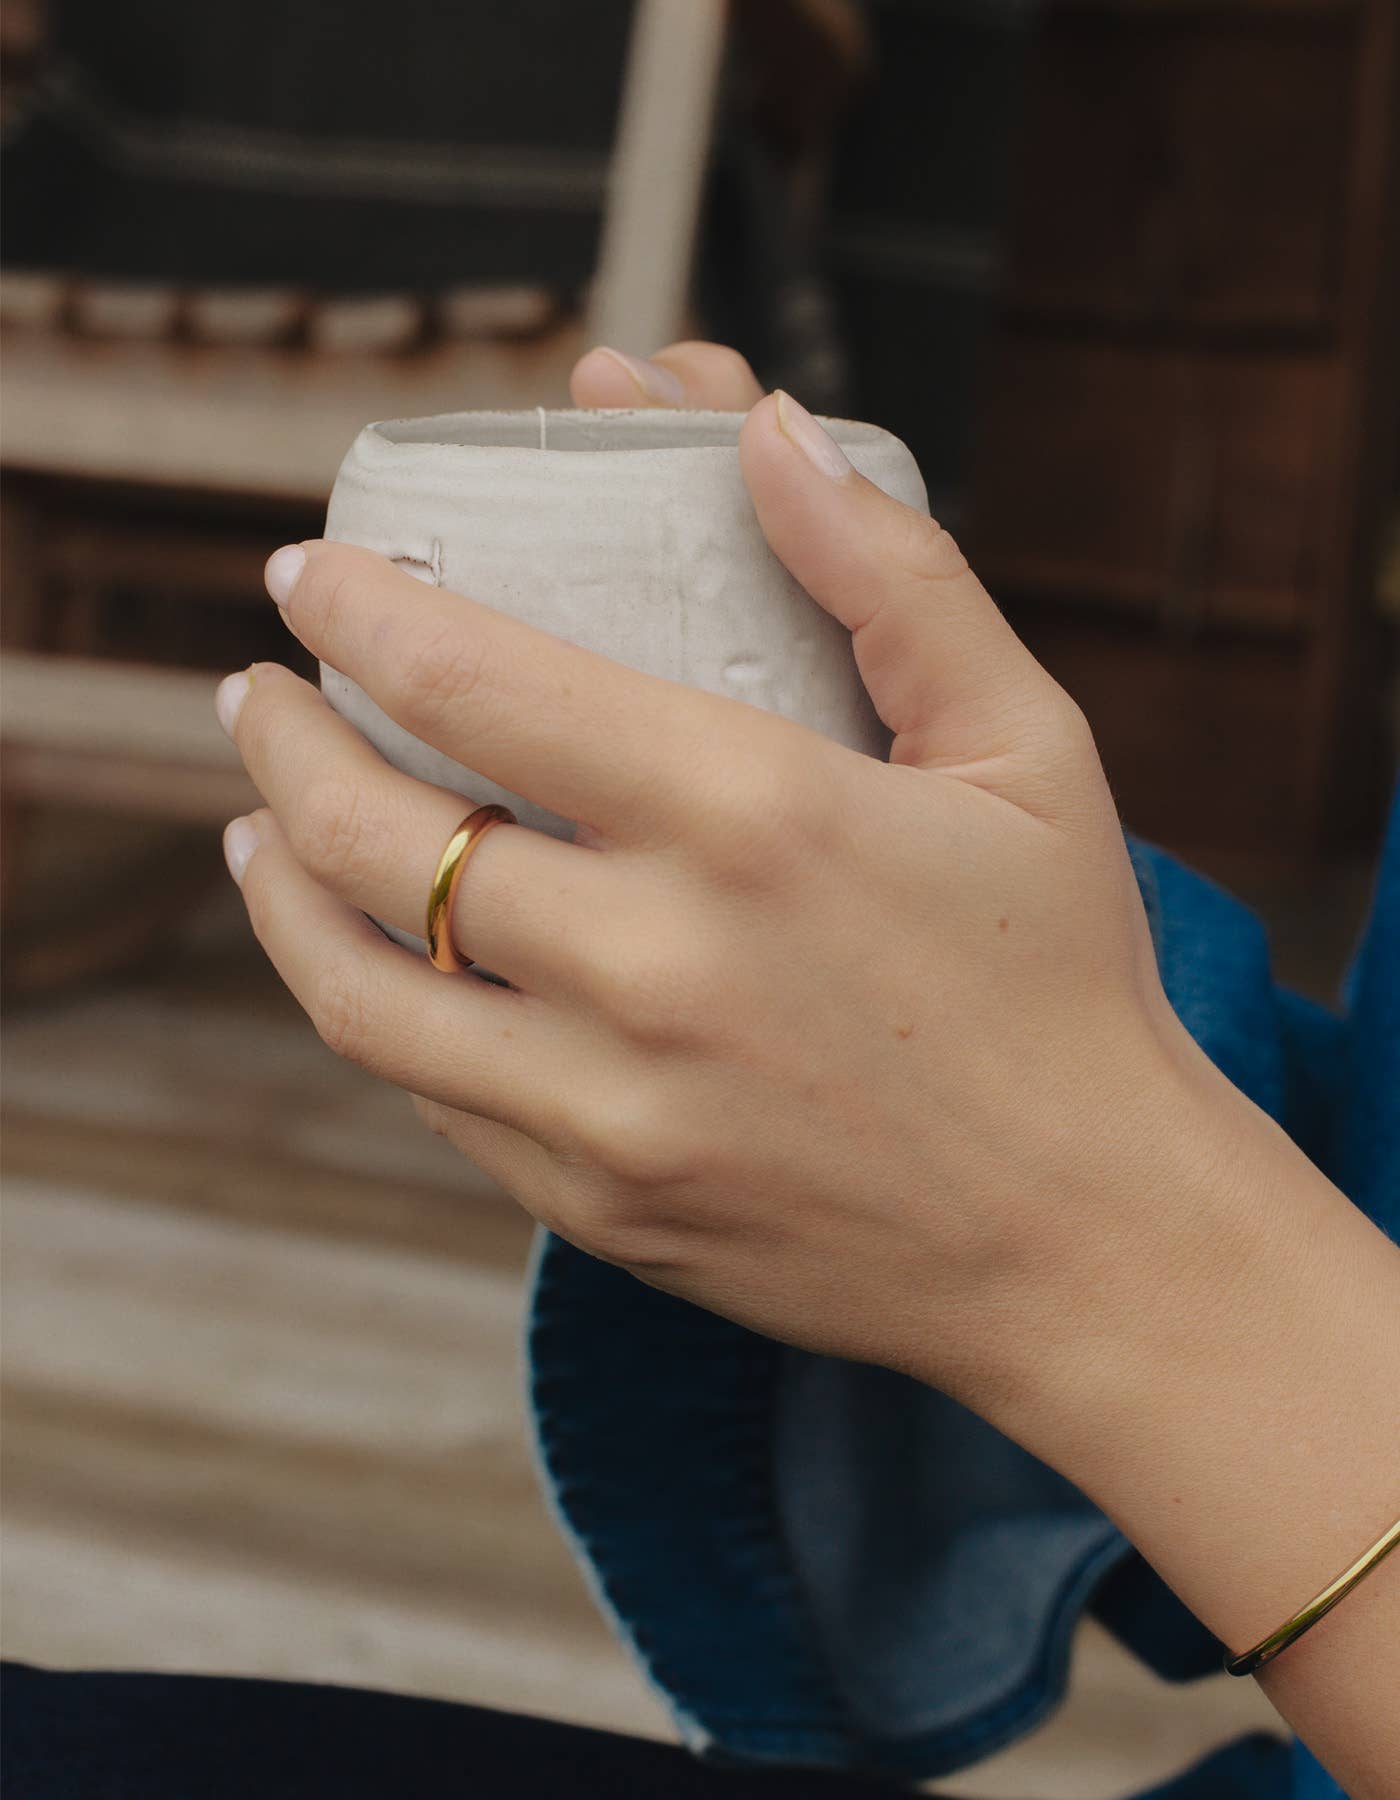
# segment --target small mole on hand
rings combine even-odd
[[[915,1027],[913,1023],[901,1025],[895,1026],[895,1035],[902,1040],[907,1040],[913,1034]]]
[[[1009,927],[1009,920],[1006,916],[998,919],[998,929],[1004,933]]]

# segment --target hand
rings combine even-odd
[[[840,1145],[850,1188],[813,1178],[813,1217],[783,1174],[733,1201],[784,1233],[775,1262],[810,1225],[831,1263],[807,1274],[812,1306],[831,1308],[820,1331],[808,1315],[797,1341],[853,1343],[958,1393],[1087,1490],[1221,1640],[1241,1649],[1278,1624],[1358,1554],[1394,1516],[1400,1491],[1400,1254],[1188,1041],[1166,1012],[1135,893],[1125,884],[1116,821],[1081,720],[994,627],[988,603],[945,538],[867,493],[846,496],[795,572],[853,630],[861,672],[897,739],[894,762],[915,770],[907,855],[856,872],[865,836],[833,836],[830,858],[847,878],[833,896],[826,956],[831,1012],[790,984],[785,1123],[797,1125],[797,1043],[826,1071],[833,1116],[794,1141],[793,1172]],[[1400,1792],[1400,1555],[1259,1677],[1270,1699],[1356,1800]],[[594,350],[574,374],[579,404],[748,407],[759,392],[742,359],[713,345],[679,344],[646,364]],[[770,542],[788,560],[811,527],[811,481],[752,445],[745,466]],[[905,969],[906,1019],[936,1039],[902,1062],[882,1035]],[[730,993],[753,1014],[769,991],[757,975]],[[902,1240],[908,1264],[871,1271],[863,1258],[878,1242],[895,1261]],[[765,1282],[725,1270],[725,1304]],[[758,1122],[770,1093],[760,1082],[737,1117]],[[871,1272],[886,1281],[883,1327],[872,1321]],[[755,1221],[737,1220],[730,1241],[739,1246]],[[841,1077],[844,1009],[852,1031]]]
[[[1105,1212],[1099,1192],[1124,1139],[1152,1142],[1184,1041],[1158,987],[1152,948],[1110,797],[1083,716],[1015,638],[945,532],[859,478],[819,425],[789,399],[756,403],[740,441],[744,472],[769,543],[815,599],[849,626],[861,674],[895,741],[888,765],[854,753],[774,715],[637,674],[464,600],[422,587],[370,553],[324,543],[278,553],[269,580],[300,642],[357,681],[408,731],[582,826],[576,845],[498,828],[473,856],[458,899],[457,942],[513,987],[444,977],[375,933],[362,911],[417,928],[434,863],[465,805],[388,767],[307,685],[277,666],[259,666],[232,729],[269,809],[230,835],[257,935],[333,1049],[417,1094],[422,1115],[556,1232],[644,1278],[766,1332],[809,1347],[910,1370],[994,1411],[1033,1323],[1045,1339],[1145,1230],[1142,1191]],[[677,346],[643,379],[739,407],[758,398],[745,364],[708,346]],[[584,399],[638,399],[634,369],[598,351],[581,364],[575,391]]]
[[[373,930],[364,911],[417,931],[437,855],[467,807],[389,768],[308,684],[269,664],[224,683],[219,707],[269,808],[229,827],[225,848],[261,942],[331,1047],[414,1093],[422,1116],[556,1232],[656,1284],[796,1345],[906,1370],[957,1395],[1087,1489],[1222,1639],[1242,1649],[1328,1579],[1394,1514],[1400,1299],[1395,1250],[1194,1047],[1168,1008],[1114,810],[1083,716],[1012,635],[947,534],[862,481],[802,409],[759,388],[734,353],[691,343],[643,363],[595,350],[575,370],[579,404],[752,407],[740,444],[745,477],[767,540],[811,595],[848,627],[863,680],[895,739],[888,765],[860,756],[775,716],[631,672],[462,599],[437,595],[368,553],[320,543],[278,552],[268,582],[294,633],[415,735],[581,826],[572,846],[515,827],[493,830],[469,862],[453,926],[458,945],[513,984],[444,977]],[[1400,1749],[1386,1700],[1400,1678],[1396,1557],[1263,1677],[1271,1696],[1359,1800],[1381,1795]]]

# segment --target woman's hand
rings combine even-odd
[[[471,602],[423,587],[371,553],[317,542],[277,552],[267,582],[292,632],[416,736],[580,826],[572,846],[517,827],[492,830],[468,864],[453,920],[456,945],[512,984],[443,975],[381,937],[364,913],[418,931],[437,858],[468,805],[392,769],[305,683],[273,664],[227,680],[219,708],[269,806],[230,826],[225,845],[259,939],[331,1048],[412,1092],[424,1118],[557,1233],[651,1282],[795,1345],[899,1368],[952,1392],[1087,1488],[1222,1638],[1244,1648],[1393,1516],[1400,1306],[1395,1251],[1197,1051],[1168,1009],[1112,801],[1082,714],[1016,639],[946,533],[857,476],[815,421],[786,396],[765,397],[734,353],[691,343],[644,362],[596,350],[575,371],[580,404],[753,406],[740,442],[744,474],[767,541],[814,599],[848,626],[863,681],[895,740],[885,765],[772,715],[633,672]],[[1396,1747],[1372,1703],[1396,1669],[1393,1560],[1269,1675],[1266,1686],[1361,1795]]]
[[[513,986],[443,976],[379,936],[362,913],[418,929],[436,858],[467,805],[388,767],[312,688],[278,666],[259,666],[232,729],[269,809],[230,832],[257,935],[331,1047],[419,1096],[422,1115],[557,1233],[653,1282],[764,1331],[816,1349],[911,1369],[984,1406],[1007,1370],[1008,1321],[1046,1331],[1142,1228],[1141,1201],[1105,1214],[1094,1176],[1125,1135],[1149,1131],[1180,1051],[1112,804],[1082,715],[1017,641],[945,532],[859,478],[817,423],[790,399],[759,400],[742,432],[742,465],[767,539],[808,591],[851,629],[854,656],[895,744],[888,765],[850,751],[775,715],[638,674],[458,597],[420,586],[371,553],[325,543],[278,552],[268,581],[301,643],[358,682],[409,732],[581,826],[573,846],[518,828],[494,831],[472,858],[458,895],[456,942]],[[683,347],[667,359],[687,390],[752,399],[752,378],[738,361]],[[596,352],[578,372],[585,394],[631,373]]]

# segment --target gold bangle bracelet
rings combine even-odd
[[[1318,1622],[1400,1544],[1400,1518],[1367,1550],[1314,1599],[1277,1630],[1251,1649],[1238,1655],[1225,1654],[1224,1669],[1229,1675],[1240,1677],[1251,1675],[1270,1662]]]

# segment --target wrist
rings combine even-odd
[[[1321,1346],[1358,1327],[1357,1294],[1395,1284],[1400,1257],[1370,1222],[1315,1168],[1284,1133],[1189,1044],[1174,1054],[1155,1089],[1150,1128],[1141,1131],[1130,1155],[1095,1175],[1094,1212],[1106,1224],[1087,1268],[1094,1278],[1065,1306],[1067,1330],[1053,1339],[1054,1354],[1037,1359],[1033,1399],[1036,1412],[1056,1434],[1056,1443],[1039,1450],[1103,1503],[1136,1485],[1173,1420],[1210,1420],[1220,1399],[1259,1395],[1265,1370],[1283,1373],[1315,1362]]]
[[[1018,1396],[1020,1416],[1011,1433],[1079,1486],[1117,1523],[1210,1629],[1237,1651],[1267,1634],[1336,1575],[1393,1519],[1400,1504],[1400,1252],[1312,1165],[1282,1132],[1192,1049],[1162,1084],[1150,1164],[1124,1165],[1123,1178],[1139,1183],[1138,1232],[1131,1249],[1104,1257],[1097,1288],[1083,1292],[1075,1321]],[[1113,1217],[1114,1195],[1102,1193],[1105,1217]]]
[[[1246,1355],[1250,1345],[1268,1336],[1268,1318],[1308,1262],[1309,1219],[1346,1203],[1269,1120],[1212,1065],[1174,1021],[1171,1028],[1146,1047],[1110,1058],[1115,1069],[1132,1069],[1108,1107],[1114,1125],[1078,1150],[1067,1178],[1048,1191],[1052,1216],[1069,1220],[1069,1230],[1036,1249],[1032,1270],[1037,1282],[1018,1310],[1025,1323],[993,1374],[999,1426],[1085,1489],[1096,1489],[1131,1447],[1147,1404],[1178,1378],[1193,1386]],[[1310,1189],[1306,1204],[1278,1204],[1281,1167],[1295,1185],[1302,1170]]]

